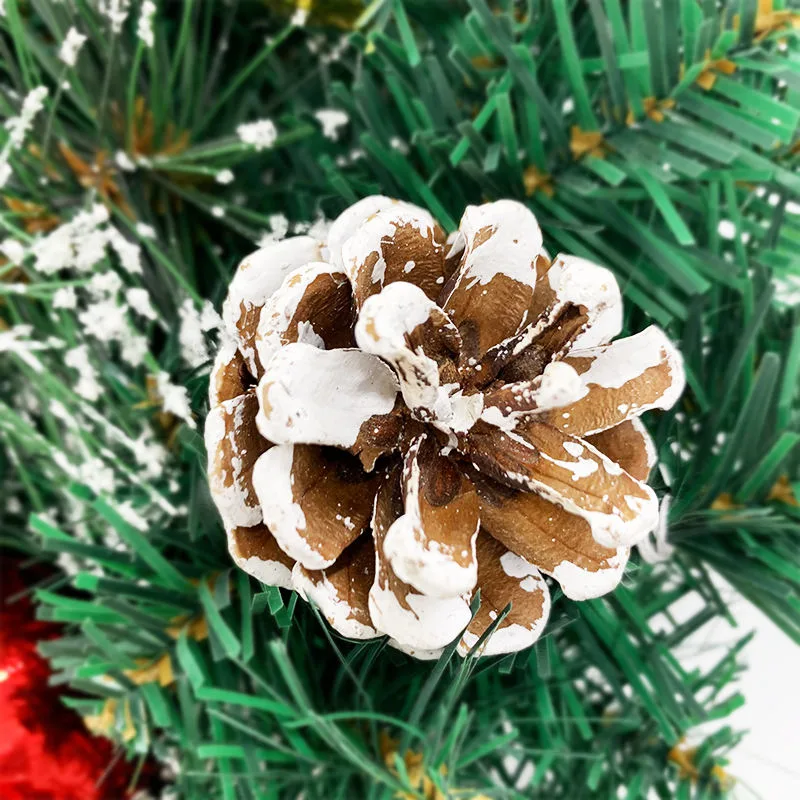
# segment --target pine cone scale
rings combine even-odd
[[[274,447],[260,459],[253,472],[252,481],[264,515],[264,521],[284,552],[310,569],[322,569],[332,566],[343,551],[367,529],[372,515],[372,500],[377,489],[378,475],[365,473],[356,458],[336,448],[297,444],[281,444]]]
[[[599,433],[586,436],[586,440],[616,463],[637,480],[646,481],[657,460],[657,454],[655,445],[640,419],[635,417]]]
[[[579,374],[582,386],[579,399],[563,408],[548,413],[546,420],[560,430],[574,435],[581,436],[607,430],[650,409],[671,407],[677,401],[675,376],[680,370],[678,352],[661,331],[653,326],[640,333],[604,346],[584,351],[574,351],[563,360]]]
[[[332,569],[312,571],[307,569],[301,564],[296,562],[292,575],[293,587],[307,600],[312,600],[329,619],[333,618],[333,627],[343,635],[353,639],[371,639],[380,635],[373,625],[368,606],[369,591],[374,581],[375,567],[374,548],[370,537],[362,536],[346,548]]]
[[[397,203],[369,217],[344,244],[342,250],[342,259],[353,287],[356,304],[360,309],[368,298],[381,292],[384,287],[396,282],[411,282],[431,298],[436,298],[443,284],[445,268],[444,232],[428,212],[406,203]]]
[[[550,611],[550,593],[538,569],[524,558],[510,551],[502,544],[483,530],[477,540],[477,554],[479,566],[478,578],[481,589],[481,605],[464,635],[462,649],[474,647],[480,638],[510,604],[511,608],[483,647],[483,655],[492,655],[513,652],[531,646],[543,632]]]
[[[251,527],[235,527],[228,530],[228,548],[235,563],[246,572],[253,575],[264,584],[285,588],[292,588],[292,568],[296,562],[282,550],[267,526],[262,523]]]
[[[481,524],[491,535],[511,551],[536,564],[540,571],[557,579],[567,597],[577,600],[586,600],[604,594],[619,582],[630,552],[627,547],[605,548],[594,540],[588,522],[535,493],[511,490],[481,475],[474,475],[473,479],[480,499]]]
[[[206,422],[205,435],[206,449],[210,453],[208,474],[210,488],[221,515],[226,525],[247,527],[260,523],[263,517],[253,485],[253,469],[258,458],[269,449],[271,443],[261,436],[255,424],[258,402],[253,392],[247,392],[231,399],[223,401],[210,412]]]
[[[298,342],[306,343],[326,349],[336,349],[354,346],[353,327],[355,319],[355,312],[350,284],[345,273],[325,263],[311,263],[297,270],[274,292],[261,309],[255,341],[255,345],[260,364],[269,364],[273,355],[285,345]]]
[[[228,295],[224,304],[222,316],[229,334],[235,337],[238,348],[253,376],[260,379],[262,367],[256,348],[256,338],[262,307],[279,287],[287,274],[310,263],[319,261],[321,257],[321,247],[319,242],[311,237],[302,236],[285,240],[261,249],[244,259],[237,270],[230,285]]]
[[[406,458],[402,475],[404,512],[397,522],[390,527],[383,540],[383,550],[396,576],[422,594],[433,597],[451,597],[471,592],[478,576],[473,543],[479,527],[478,497],[474,487],[455,461],[440,454],[440,445],[432,435],[424,434],[412,443]]]
[[[394,372],[377,357],[355,349],[323,350],[311,345],[297,342],[288,344],[277,352],[268,364],[256,392],[260,403],[257,425],[263,436],[277,443],[318,444],[348,449],[357,446],[362,427],[374,417],[392,414],[398,387]]]

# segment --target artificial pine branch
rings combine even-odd
[[[675,653],[712,618],[734,620],[710,575],[717,572],[799,641],[798,387],[800,374],[797,135],[800,106],[796,14],[783,2],[566,2],[370,2],[353,23],[353,3],[319,3],[305,28],[287,4],[205,2],[157,5],[150,41],[138,2],[120,24],[87,2],[8,1],[0,25],[3,116],[23,119],[24,99],[40,85],[48,89],[19,143],[8,126],[2,134],[4,261],[0,266],[1,341],[0,460],[8,502],[0,517],[2,543],[59,567],[51,582],[35,589],[41,616],[65,623],[64,637],[42,645],[68,701],[131,756],[149,751],[181,765],[174,782],[181,797],[417,797],[611,796],[624,786],[628,797],[722,797],[732,784],[721,766],[739,735],[723,725],[692,752],[681,738],[702,722],[724,719],[742,700],[733,687],[744,637],[707,673],[685,670]],[[662,464],[657,490],[672,497],[668,528],[673,557],[655,566],[634,558],[623,586],[611,597],[579,604],[558,597],[547,634],[532,651],[481,662],[445,654],[437,665],[415,664],[377,642],[354,644],[337,638],[296,598],[231,570],[222,531],[208,498],[201,438],[213,313],[201,301],[219,305],[232,269],[266,232],[274,236],[332,217],[352,201],[377,191],[425,205],[450,229],[466,204],[505,196],[527,200],[551,239],[547,246],[588,257],[613,269],[627,298],[629,332],[655,321],[682,344],[690,384],[681,406],[653,425]],[[71,27],[88,38],[72,62],[59,53]],[[703,600],[694,617],[680,621],[671,612],[689,592]],[[324,132],[327,109],[344,110],[348,123]],[[80,211],[86,218],[72,235],[62,230]],[[353,32],[313,25],[319,22],[358,26]]]

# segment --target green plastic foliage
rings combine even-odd
[[[681,644],[714,618],[734,621],[710,573],[721,575],[800,643],[800,512],[798,508],[800,326],[785,291],[800,279],[798,144],[800,80],[797,33],[787,27],[780,0],[766,24],[752,2],[557,0],[553,2],[372,0],[351,30],[295,27],[283,4],[192,2],[159,5],[153,49],[137,38],[133,16],[115,37],[90,3],[8,2],[0,24],[1,81],[0,108],[10,117],[27,91],[44,82],[51,91],[34,133],[42,153],[13,152],[14,177],[3,192],[65,218],[98,198],[58,156],[63,144],[89,163],[97,153],[136,152],[149,158],[131,172],[112,169],[117,192],[106,199],[118,228],[139,240],[148,268],[126,282],[148,289],[164,325],[153,325],[145,365],[137,372],[104,360],[105,395],[91,407],[74,393],[74,376],[59,364],[39,373],[19,354],[0,355],[0,468],[5,488],[22,506],[0,511],[1,541],[41,562],[70,557],[79,568],[70,579],[59,573],[34,589],[40,617],[65,624],[62,637],[41,644],[71,705],[86,715],[111,710],[107,732],[133,754],[179,755],[176,787],[182,797],[237,798],[423,798],[415,764],[446,797],[596,797],[721,797],[730,787],[720,768],[739,735],[724,725],[703,741],[684,770],[674,749],[697,724],[723,719],[743,701],[735,687],[745,635],[709,671],[689,670],[676,655]],[[108,431],[136,431],[153,412],[146,377],[165,369],[187,387],[198,421],[205,415],[206,370],[181,366],[177,311],[183,298],[222,300],[233,267],[281,212],[295,223],[333,216],[361,196],[377,192],[404,197],[428,208],[451,230],[467,204],[504,197],[522,199],[538,214],[549,248],[585,256],[614,270],[626,298],[628,333],[655,321],[682,345],[689,385],[678,408],[648,419],[660,453],[655,489],[672,497],[669,528],[673,557],[653,567],[634,554],[622,587],[604,599],[575,604],[557,593],[547,633],[531,651],[485,660],[458,657],[450,647],[436,664],[414,662],[379,641],[352,644],[331,633],[313,609],[232,569],[205,484],[203,440],[185,425],[174,432],[169,473],[146,480],[113,452],[123,483],[99,497],[57,467],[68,434],[48,404],[55,400],[86,423],[77,434],[87,454],[105,453]],[[74,317],[50,309],[53,292],[71,282],[21,266],[22,279],[0,264],[0,317],[8,324],[29,324],[40,341],[55,336],[72,346],[79,335]],[[168,507],[174,482],[189,512],[142,532],[120,510]],[[256,151],[236,135],[237,125],[268,116],[279,131],[273,147]],[[56,47],[72,24],[89,37],[74,69],[58,61]],[[5,236],[31,242],[24,209],[2,210]],[[324,136],[315,111],[342,108],[350,119],[334,138]],[[78,522],[55,522],[46,512],[68,495]],[[166,682],[144,679],[143,670],[167,658],[171,672]],[[17,402],[21,386],[45,409],[34,419]],[[676,608],[690,593],[699,601],[688,620]],[[236,176],[230,187],[213,179],[227,168]],[[139,222],[154,227],[156,238],[143,237]]]

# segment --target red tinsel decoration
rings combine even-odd
[[[102,778],[113,758],[113,746],[110,741],[93,736],[88,732],[79,716],[60,702],[58,690],[47,683],[50,672],[47,662],[38,655],[36,649],[38,642],[58,636],[59,626],[35,620],[32,604],[25,598],[10,604],[6,600],[25,588],[16,562],[3,558],[0,580],[0,732],[0,797],[4,800],[122,800],[131,795],[127,790],[133,767],[122,759]]]

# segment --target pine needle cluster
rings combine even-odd
[[[153,755],[169,767],[170,794],[184,798],[437,798],[724,797],[737,773],[725,758],[740,737],[724,720],[744,699],[735,691],[745,633],[709,670],[690,667],[679,654],[692,635],[716,618],[736,624],[720,591],[719,575],[800,643],[800,174],[800,17],[786,0],[526,0],[390,0],[323,2],[64,0],[4,0],[0,8],[0,229],[0,543],[33,564],[46,562],[49,577],[31,589],[42,618],[64,623],[61,637],[41,644],[65,699],[131,760]],[[661,534],[631,564],[616,593],[578,604],[556,594],[548,632],[531,651],[491,659],[459,658],[450,647],[437,663],[417,663],[377,642],[351,643],[333,635],[314,609],[233,569],[206,485],[202,425],[219,308],[234,266],[260,242],[324,226],[347,205],[372,192],[402,197],[426,207],[451,231],[466,204],[510,196],[527,202],[539,218],[549,249],[585,256],[614,270],[626,297],[626,335],[655,321],[681,344],[689,386],[679,406],[651,421],[662,465],[653,483],[665,502]]]

